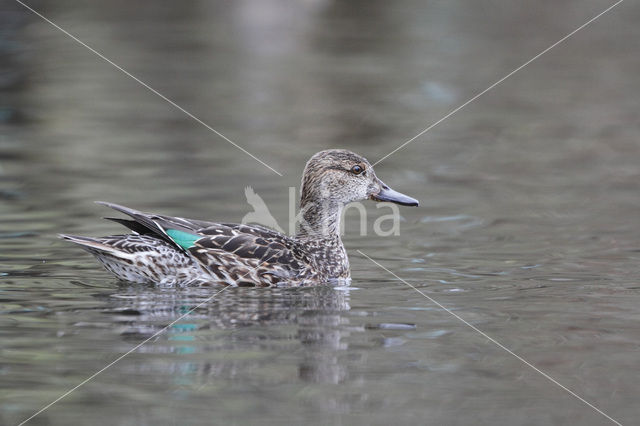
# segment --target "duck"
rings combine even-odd
[[[95,238],[83,236],[60,234],[63,239],[76,244],[91,254],[110,272],[120,280],[133,283],[170,285],[215,284],[240,287],[282,287],[309,286],[336,282],[348,284],[351,278],[348,256],[340,235],[341,212],[348,203],[370,199],[377,202],[389,202],[406,206],[419,206],[418,200],[393,190],[377,177],[370,162],[362,156],[345,149],[331,149],[315,153],[306,164],[302,175],[298,231],[292,237],[261,225],[211,222],[143,212],[117,204],[99,201],[95,202],[124,214],[128,218],[106,217],[130,229],[130,233]]]

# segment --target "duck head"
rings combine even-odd
[[[334,149],[319,152],[312,156],[306,165],[303,173],[300,208],[302,216],[297,236],[301,237],[324,238],[328,237],[339,238],[340,219],[344,206],[352,202],[369,199],[411,206],[417,206],[419,201],[393,190],[376,176],[372,166],[365,158],[350,151]]]
[[[376,201],[389,202],[409,206],[418,206],[418,200],[393,190],[376,176],[372,166],[365,158],[348,150],[334,149],[317,152],[307,163],[303,174],[301,208],[310,203],[323,203],[332,206],[341,207],[351,202],[369,199]]]

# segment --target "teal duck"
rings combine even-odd
[[[298,233],[291,237],[259,225],[218,223],[145,213],[113,203],[97,202],[125,214],[128,218],[107,218],[128,227],[133,233],[96,238],[66,235],[60,237],[79,245],[94,256],[109,271],[122,280],[139,283],[156,283],[170,285],[213,283],[235,286],[304,286],[351,279],[348,257],[340,236],[340,220],[343,207],[351,202],[368,199],[416,207],[419,201],[393,190],[377,178],[372,166],[365,158],[347,150],[334,149],[318,152],[308,161],[303,173],[300,205],[301,217]]]

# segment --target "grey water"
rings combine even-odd
[[[622,424],[634,424],[640,414],[640,84],[640,6],[630,1],[620,5],[376,166],[377,175],[394,188],[421,200],[419,208],[401,208],[400,235],[380,236],[373,232],[374,220],[390,212],[369,202],[365,236],[356,213],[348,214],[345,239],[352,267],[352,286],[297,289],[229,289],[207,301],[217,288],[170,288],[119,283],[84,252],[56,238],[57,232],[96,236],[121,232],[121,228],[100,218],[112,214],[92,201],[103,200],[170,215],[235,222],[251,211],[243,191],[251,185],[285,230],[289,212],[289,187],[298,186],[304,162],[316,151],[332,147],[348,148],[376,161],[613,3],[597,0],[529,1],[252,1],[126,2],[30,1],[32,7],[277,170],[280,177],[14,1],[3,0],[0,11],[0,424],[16,425],[161,330],[165,330],[28,422],[33,425],[386,424],[478,425],[607,424],[611,421],[407,285],[412,285]],[[402,282],[358,253],[358,249],[407,282]]]

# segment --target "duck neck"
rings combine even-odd
[[[343,205],[335,201],[326,200],[318,201],[317,199],[307,198],[303,196],[300,205],[300,209],[301,220],[296,237],[307,239],[336,239],[340,242],[340,222],[343,209]]]

